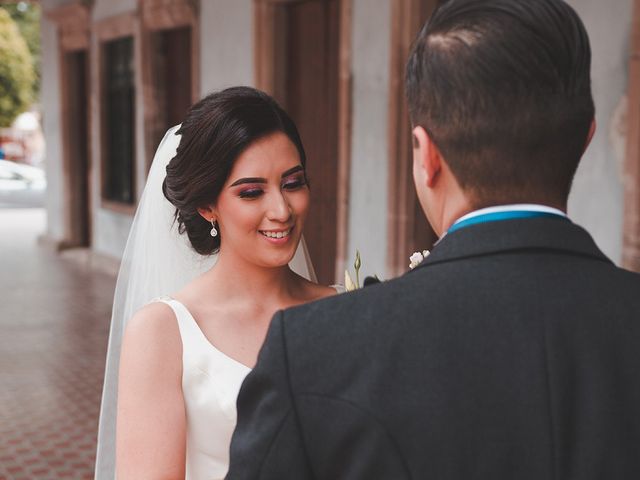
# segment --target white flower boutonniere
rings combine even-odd
[[[415,252],[410,256],[410,260],[409,269],[413,269],[423,262],[426,257],[430,254],[429,250],[424,250],[421,252]]]

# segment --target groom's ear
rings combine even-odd
[[[417,126],[412,130],[413,144],[414,173],[417,169],[421,174],[421,178],[428,188],[434,187],[437,180],[442,169],[442,164],[443,160],[438,148],[432,140],[430,136],[422,126]]]

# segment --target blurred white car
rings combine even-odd
[[[43,207],[45,198],[46,186],[46,178],[45,173],[42,169],[5,160],[0,160],[0,207]]]

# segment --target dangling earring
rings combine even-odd
[[[212,237],[216,237],[218,235],[218,231],[216,227],[216,223],[214,219],[211,219],[212,229],[211,228],[210,234]]]

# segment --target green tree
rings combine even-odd
[[[34,72],[36,76],[36,80],[33,86],[33,98],[36,100],[39,96],[41,72],[41,43],[40,26],[41,8],[37,3],[23,2],[3,3],[0,7],[8,12],[18,27],[22,35],[26,42],[32,57]]]
[[[24,39],[15,23],[4,9],[0,9],[0,127],[6,127],[10,126],[15,117],[30,107],[33,99],[33,86],[35,78],[31,55]]]

